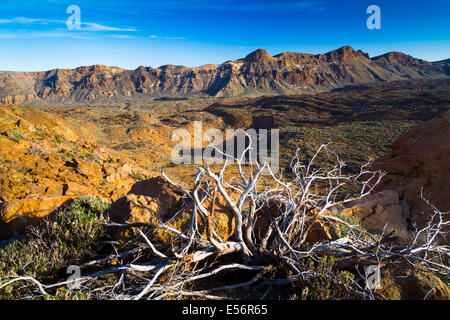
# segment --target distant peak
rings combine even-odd
[[[344,46],[336,50],[337,51],[346,53],[355,52],[354,48],[348,45],[346,46]]]
[[[403,59],[410,56],[406,54],[401,52],[397,52],[393,51],[394,52],[389,52],[385,54],[375,57],[374,59],[386,58],[389,59]]]
[[[429,63],[425,61],[420,59],[417,59],[411,56],[401,52],[390,52],[373,58],[373,60],[382,62],[387,63],[399,63],[409,65],[407,64],[422,63]]]
[[[185,69],[188,67],[181,65],[165,64],[167,65],[163,65],[158,68],[161,69],[168,69],[172,70]]]
[[[340,59],[344,60],[349,59],[361,57],[369,58],[369,55],[360,50],[357,51],[352,47],[348,45],[335,50],[329,52],[324,55],[328,56],[330,58],[336,59]]]
[[[259,49],[247,55],[244,60],[247,62],[266,62],[272,59],[272,58],[265,49]]]
[[[79,71],[80,72],[102,72],[107,70],[113,67],[111,67],[104,65],[96,64],[98,65],[82,66],[75,69]]]

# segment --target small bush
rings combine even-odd
[[[12,133],[7,137],[11,140],[15,142],[19,142],[19,141],[24,139],[25,141],[26,137],[21,133],[16,131],[12,131]]]
[[[335,265],[335,257],[331,256],[323,256],[318,263],[311,260],[305,263],[305,268],[309,270],[313,273],[312,277],[304,281],[300,281],[301,292],[300,297],[303,300],[320,300],[341,299],[350,300],[358,298],[348,293],[343,285],[344,284],[351,288],[354,277],[354,274],[344,271],[339,271]]]
[[[82,151],[81,154],[82,157],[87,160],[95,160],[96,158],[96,157],[93,153],[85,151]]]
[[[76,264],[89,257],[95,256],[101,248],[101,240],[105,230],[105,219],[102,214],[109,208],[109,203],[98,198],[89,196],[76,199],[67,207],[51,218],[45,220],[43,224],[37,227],[27,227],[25,240],[21,241],[17,240],[7,245],[4,249],[0,249],[0,284],[11,277],[26,275],[31,276],[40,281],[56,277],[61,269],[69,265]],[[11,299],[24,293],[15,283],[0,290],[0,299]]]
[[[352,226],[354,226],[358,225],[358,221],[353,218],[352,217],[340,214],[334,214],[335,217],[348,224]],[[342,223],[338,223],[338,227],[345,233],[349,232],[349,227],[346,225]]]
[[[72,291],[65,287],[62,287],[58,289],[54,295],[48,295],[43,298],[46,300],[89,300],[90,296],[89,293],[85,293],[81,291]]]
[[[145,174],[141,173],[142,172],[132,171],[130,175],[131,178],[137,180],[145,180],[146,178]]]

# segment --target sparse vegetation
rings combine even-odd
[[[92,152],[82,151],[81,153],[81,157],[87,160],[95,160],[96,158],[96,157]]]
[[[76,199],[68,206],[53,217],[45,220],[42,225],[27,228],[25,240],[16,240],[0,250],[0,278],[2,282],[18,276],[29,276],[41,281],[57,278],[60,274],[65,272],[64,267],[78,263],[89,257],[95,256],[101,249],[101,239],[105,230],[105,219],[103,215],[109,204],[98,198],[89,196]],[[10,285],[0,289],[0,298],[7,299],[18,298],[29,293],[27,289],[14,283]],[[58,297],[64,291],[59,291]]]
[[[141,172],[133,171],[132,171],[130,175],[130,177],[134,179],[140,181],[138,180],[142,180],[146,179],[146,175]]]
[[[408,261],[439,279],[445,279],[448,268],[442,258],[448,255],[448,248],[439,244],[438,235],[442,235],[441,224],[430,224],[419,232],[425,237],[414,237],[406,244],[393,243],[389,234],[372,234],[362,229],[352,220],[340,215],[334,211],[337,191],[343,184],[337,181],[362,185],[361,195],[370,193],[374,185],[358,176],[342,174],[343,163],[339,161],[318,171],[312,163],[303,165],[297,156],[292,163],[293,178],[270,174],[273,185],[262,184],[261,172],[267,165],[261,164],[255,168],[243,167],[240,185],[225,181],[223,177],[226,166],[217,174],[208,167],[200,168],[193,186],[189,191],[167,179],[177,189],[183,192],[192,205],[177,207],[179,217],[166,224],[153,217],[150,223],[120,224],[105,220],[103,214],[109,205],[98,198],[84,197],[77,199],[59,214],[48,220],[41,226],[28,229],[26,240],[13,242],[0,252],[1,258],[0,290],[3,298],[82,299],[164,299],[257,299],[382,299],[384,294],[365,286],[366,277],[358,265],[401,262]],[[136,236],[131,241],[113,243],[114,250],[101,251],[101,239],[105,231],[106,224],[113,228],[135,228]],[[233,231],[230,237],[217,228],[216,221],[211,220],[215,210],[215,198],[222,196],[233,217],[229,222]],[[74,263],[85,267],[80,290],[69,291],[64,288],[67,278],[61,277],[63,268]],[[317,222],[324,223],[322,228],[336,231],[337,239],[317,238],[312,242],[307,240]],[[155,242],[157,229],[173,235]],[[382,173],[363,171],[375,177]],[[119,272],[126,276],[118,278],[113,275]],[[232,199],[231,194],[238,197],[237,201]],[[167,209],[171,209],[172,204],[167,204]]]
[[[405,103],[405,92],[383,91],[369,89],[312,95],[256,98],[205,99],[174,101],[113,101],[111,105],[90,105],[89,109],[74,111],[73,106],[41,107],[41,116],[49,111],[80,126],[84,124],[95,126],[97,143],[105,150],[94,150],[83,140],[73,142],[36,124],[34,134],[13,127],[16,119],[1,123],[0,176],[0,202],[23,198],[36,193],[62,196],[70,182],[76,182],[75,189],[89,185],[103,196],[116,199],[127,193],[133,183],[154,176],[165,166],[167,175],[182,188],[185,206],[177,207],[178,203],[165,203],[156,209],[179,213],[168,222],[151,217],[151,222],[134,224],[133,237],[127,241],[104,242],[111,228],[130,230],[127,224],[117,225],[103,216],[109,204],[95,197],[81,197],[41,225],[27,228],[25,239],[12,242],[0,250],[0,298],[41,299],[57,300],[70,299],[162,298],[167,299],[367,299],[382,298],[381,293],[364,289],[364,263],[408,264],[448,283],[448,248],[439,243],[433,232],[444,233],[435,223],[419,231],[421,236],[409,230],[395,236],[364,231],[354,219],[342,214],[332,206],[318,215],[325,206],[347,198],[360,196],[360,185],[353,179],[368,158],[375,158],[390,151],[392,142],[413,126],[449,109],[448,90],[408,90],[410,97]],[[220,168],[211,166],[211,172],[219,176],[219,181],[214,180],[206,167],[201,169],[176,166],[171,163],[169,135],[175,127],[190,127],[192,121],[201,120],[210,126],[225,129],[233,126],[227,117],[218,116],[217,109],[233,116],[233,123],[257,127],[268,123],[280,130],[283,176],[274,176],[269,184],[255,178],[255,171],[246,173],[257,180],[237,213],[232,210],[249,185],[250,179],[244,182],[234,166],[229,166],[221,177]],[[333,192],[329,203],[323,199],[330,190],[320,183],[301,202],[300,181],[309,177],[299,174],[298,169],[307,167],[323,141],[331,141],[344,166],[327,156],[319,156],[312,169],[322,168],[332,176],[336,173],[348,183]],[[292,204],[289,210],[282,209],[281,215],[266,220],[271,231],[264,234],[265,229],[253,229],[240,240],[235,230],[247,230],[252,212],[251,201],[255,201],[259,219],[267,215],[262,209],[278,203],[278,199]],[[223,200],[231,219],[209,221],[209,214],[215,210],[211,203],[219,185],[232,188],[225,191],[234,197],[230,203]],[[66,267],[73,264],[81,265],[85,277],[82,290],[69,291],[66,287]],[[334,239],[303,240],[316,217]],[[124,162],[134,169],[126,178],[115,173]],[[298,148],[296,170],[291,167],[292,151]],[[23,112],[33,119],[36,110],[24,107]],[[40,291],[36,283],[42,284],[46,294]],[[40,145],[28,148],[27,142]],[[236,219],[238,215],[242,217],[241,226]],[[435,211],[435,218],[444,213]],[[199,199],[193,200],[196,191]]]

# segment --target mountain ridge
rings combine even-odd
[[[208,64],[196,67],[166,65],[156,68],[141,66],[134,70],[130,70],[102,65],[83,66],[73,69],[58,69],[36,72],[14,72],[6,71],[0,72],[0,104],[19,104],[43,101],[50,102],[60,102],[67,101],[80,102],[128,97],[170,97],[203,96],[223,97],[315,93],[341,88],[348,85],[422,78],[429,79],[450,77],[450,59],[434,62],[425,61],[400,52],[391,52],[371,58],[361,50],[356,50],[349,46],[345,46],[323,54],[314,54],[286,52],[271,56],[263,49],[254,50],[244,58],[219,64]]]

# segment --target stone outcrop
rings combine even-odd
[[[450,294],[449,285],[447,284],[439,278],[419,268],[413,268],[408,265],[402,265],[390,264],[380,268],[380,289],[378,291],[385,297],[390,300],[422,300],[426,298],[428,300],[450,300]]]
[[[167,223],[179,230],[183,230],[190,225],[192,213],[193,203],[187,198],[182,198],[183,194],[166,181],[161,177],[156,177],[150,179],[141,181],[134,184],[128,194],[113,203],[108,213],[111,220],[118,223],[147,223],[156,227],[160,227],[160,222]],[[229,207],[221,195],[217,191],[215,201],[214,212],[211,218],[214,230],[221,239],[225,241],[234,233],[233,215]],[[126,238],[134,234],[133,229],[124,230],[120,228],[116,229],[112,228],[113,237],[117,239]],[[168,234],[163,232],[155,232],[155,236],[156,240],[165,242],[169,240]],[[212,201],[209,197],[203,203],[204,207],[210,210]],[[230,198],[236,202],[239,196],[229,190]],[[206,238],[207,231],[202,223],[199,224],[203,226],[199,231]]]
[[[431,120],[420,125],[398,138],[393,145],[391,154],[384,156],[378,160],[375,168],[384,170],[387,174],[378,187],[378,190],[388,189],[396,191],[404,206],[408,207],[410,211],[410,222],[415,223],[420,227],[425,227],[434,211],[420,196],[422,191],[423,198],[429,200],[435,207],[443,212],[450,211],[450,110],[441,117]]]
[[[80,127],[76,129],[71,123],[51,113],[42,111],[27,107],[0,107],[0,203],[16,199],[35,197],[95,195],[114,201],[125,194],[137,178],[146,177],[142,173],[142,169],[128,157],[107,147],[99,147],[88,127]],[[133,172],[139,173],[138,177],[133,176]]]
[[[109,215],[112,221],[121,223],[130,222],[149,222],[153,216],[162,221],[166,221],[172,217],[178,207],[178,203],[181,197],[181,193],[174,188],[161,177],[158,177],[138,182],[134,184],[128,194],[116,201],[111,207],[109,211]]]
[[[138,182],[132,186],[131,190],[126,195],[114,202],[108,212],[109,217],[113,222],[122,223],[147,223],[159,226],[159,221],[166,222],[172,218],[182,206],[181,197],[181,193],[160,177],[150,179]],[[131,230],[113,229],[113,233],[115,238],[127,237],[131,234],[133,234]]]
[[[37,197],[13,200],[3,204],[0,208],[0,240],[16,236],[22,233],[26,226],[39,224],[42,220],[44,218],[50,215],[63,205],[71,201],[75,197],[65,196],[59,197]]]
[[[392,153],[378,159],[372,169],[381,170],[386,174],[377,188],[378,192],[364,198],[348,203],[341,213],[355,218],[364,228],[381,231],[386,223],[388,230],[406,231],[416,224],[418,228],[426,227],[434,213],[433,208],[423,199],[427,200],[441,212],[450,212],[450,110],[441,116],[419,125],[398,138],[393,144]],[[448,235],[445,241],[449,241]],[[448,218],[444,215],[446,222]]]
[[[340,214],[351,217],[358,221],[360,225],[369,230],[382,231],[386,224],[386,231],[408,231],[407,219],[409,216],[409,211],[407,207],[400,204],[398,193],[393,190],[384,190],[379,192],[348,203],[344,206],[348,207],[342,211]]]

